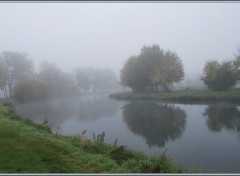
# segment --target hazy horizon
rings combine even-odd
[[[215,59],[221,62],[226,60],[233,59],[233,54],[240,45],[240,38],[238,37],[240,29],[240,3],[221,3],[217,2],[211,3],[172,3],[157,2],[151,3],[146,2],[142,3],[137,2],[131,3],[120,2],[108,3],[103,2],[99,3],[92,2],[88,3],[79,2],[69,3],[66,2],[62,3],[57,2],[53,3],[14,3],[0,3],[0,19],[1,23],[0,36],[0,52],[8,50],[28,53],[31,59],[33,59],[36,66],[42,61],[47,61],[56,63],[59,67],[68,72],[78,67],[110,68],[114,70],[117,76],[124,63],[130,56],[139,54],[141,49],[144,45],[158,44],[164,50],[168,49],[177,53],[183,62],[186,77],[189,77],[201,74],[204,64],[211,59]]]

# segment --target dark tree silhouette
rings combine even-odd
[[[204,68],[203,70],[203,74],[202,78],[201,78],[207,87],[212,90],[218,91],[222,91],[227,90],[231,87],[235,85],[237,80],[237,76],[236,76],[232,62],[224,62],[221,64],[216,61],[210,61],[206,63]]]

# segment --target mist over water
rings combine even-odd
[[[85,130],[87,131],[85,137],[93,140],[93,133],[98,134],[104,132],[106,133],[105,141],[112,145],[117,137],[119,145],[127,145],[128,148],[143,152],[149,155],[155,155],[166,151],[169,156],[173,158],[173,161],[182,166],[195,167],[205,169],[215,169],[222,172],[240,172],[239,168],[240,156],[238,151],[240,144],[239,135],[240,137],[240,115],[239,106],[230,104],[200,105],[174,104],[168,104],[163,102],[153,101],[118,101],[108,98],[108,94],[96,94],[70,98],[64,98],[27,104],[17,104],[16,109],[19,114],[38,123],[42,123],[47,116],[48,124],[54,132],[72,136],[79,135]]]

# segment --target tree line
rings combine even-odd
[[[45,62],[41,63],[38,73],[34,68],[33,62],[26,53],[15,52],[11,51],[3,51],[0,55],[0,88],[3,92],[5,98],[6,97],[13,98],[21,102],[34,101],[40,100],[48,98],[77,95],[77,94],[88,91],[96,91],[109,90],[115,88],[117,84],[117,80],[114,73],[111,69],[80,68],[75,69],[73,73],[67,73],[61,70],[57,65],[53,63]]]
[[[140,54],[136,56],[132,56],[128,58],[121,71],[121,85],[129,87],[135,92],[147,92],[170,91],[174,91],[173,84],[178,82],[184,79],[184,69],[181,58],[174,52],[169,50],[165,51],[159,47],[159,45],[155,44],[151,46],[145,46],[141,49]],[[222,91],[227,90],[236,84],[239,79],[240,81],[240,48],[237,54],[235,54],[235,59],[233,60],[220,63],[216,60],[208,61],[205,65],[203,69],[203,73],[201,79],[207,87],[211,90],[218,91]]]
[[[112,69],[81,68],[77,68],[73,73],[67,73],[61,70],[56,64],[47,62],[42,63],[38,72],[34,69],[33,62],[26,53],[15,52],[11,51],[4,51],[0,53],[0,89],[3,91],[4,97],[10,97],[22,102],[39,100],[49,98],[63,96],[70,96],[90,91],[97,91],[113,89],[117,87],[117,80]],[[142,47],[140,54],[129,57],[120,72],[121,85],[129,87],[135,92],[148,92],[173,91],[174,89],[173,85],[184,79],[184,69],[181,58],[176,53],[169,50],[165,51],[156,44]],[[227,90],[231,87],[235,85],[238,80],[240,80],[240,49],[233,60],[220,63],[216,60],[207,61],[203,69],[203,74],[201,79],[210,90],[219,91]]]
[[[207,62],[204,67],[203,72],[203,74],[201,78],[205,84],[210,90],[219,91],[223,91],[227,90],[233,86],[236,85],[237,81],[240,80],[240,49],[238,49],[238,52],[234,55],[235,59],[233,60],[227,61],[220,63],[216,60],[212,60]]]

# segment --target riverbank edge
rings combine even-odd
[[[77,136],[70,137],[57,134],[53,134],[48,126],[44,125],[35,124],[29,120],[24,119],[16,114],[14,107],[10,101],[0,100],[0,143],[1,147],[0,152],[0,163],[2,163],[0,167],[0,173],[194,173],[203,172],[198,169],[190,169],[176,166],[164,153],[158,156],[148,157],[142,153],[127,149],[124,145],[119,146],[116,139],[113,145],[105,144],[104,139],[105,134],[104,132],[95,136],[93,141],[85,138],[84,135],[86,131]]]
[[[114,99],[121,100],[158,100],[171,103],[176,103],[195,104],[208,104],[223,103],[228,102],[238,104],[240,104],[240,89],[234,89],[226,91],[218,91],[218,92],[206,90],[200,90],[194,89],[196,90],[186,90],[170,92],[147,93],[136,93],[132,92],[122,93],[110,94],[109,97]]]

